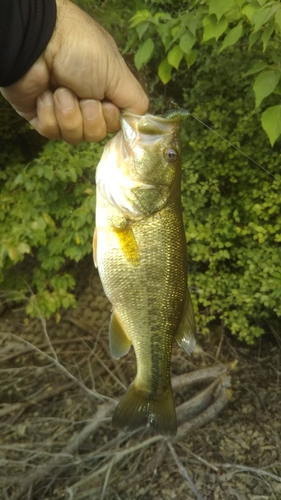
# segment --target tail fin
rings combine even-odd
[[[113,415],[112,422],[113,427],[128,430],[132,430],[149,425],[157,434],[168,435],[175,435],[177,431],[177,422],[173,396],[171,386],[162,394],[160,399],[150,399],[145,395],[144,391],[139,390],[133,382],[129,387],[125,395],[117,407]]]

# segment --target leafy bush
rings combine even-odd
[[[280,43],[281,25],[281,3],[277,0],[210,0],[182,2],[178,9],[167,12],[167,6],[162,10],[158,10],[158,1],[147,2],[148,8],[137,12],[131,20],[131,26],[134,30],[136,35],[131,37],[129,47],[136,47],[135,60],[136,67],[140,69],[147,64],[152,58],[157,60],[159,77],[165,85],[171,80],[173,68],[178,70],[182,62],[189,68],[196,62],[199,53],[198,46],[207,45],[213,48],[213,56],[221,53],[238,42],[243,36],[247,38],[249,50],[257,43],[262,44],[259,62],[247,68],[247,75],[257,75],[253,87],[256,99],[256,108],[267,97],[273,93],[280,95],[281,89]],[[273,145],[281,133],[281,105],[278,97],[277,104],[266,109],[263,113],[261,119],[263,127]],[[266,51],[267,58],[263,55]]]
[[[130,56],[135,50],[135,61],[138,67],[144,67],[150,96],[156,112],[161,112],[169,97],[190,110],[192,114],[236,146],[271,173],[265,171],[233,148],[191,116],[182,126],[183,160],[182,198],[189,256],[189,280],[199,328],[204,331],[210,321],[220,319],[234,334],[250,343],[263,333],[265,324],[281,316],[281,245],[280,191],[281,187],[280,155],[277,143],[272,149],[260,125],[261,118],[266,129],[266,113],[272,113],[268,119],[271,129],[267,132],[273,145],[280,134],[280,123],[273,113],[279,113],[280,77],[277,36],[280,31],[280,2],[263,0],[183,1],[175,5],[173,1],[146,0],[147,10],[136,13],[131,22],[132,30],[127,32],[126,21],[131,14],[126,6],[123,20],[117,25],[116,12],[107,16],[107,7],[112,13],[111,4],[98,11],[98,17],[110,31],[118,28],[118,42]],[[27,291],[26,282],[36,294],[27,307],[30,314],[36,314],[36,299],[42,313],[48,317],[62,307],[68,307],[75,302],[73,293],[74,281],[71,264],[91,252],[95,202],[94,169],[99,160],[103,145],[70,146],[59,142],[44,142],[0,102],[0,177],[1,181],[0,274],[1,288]],[[18,274],[16,263],[27,257],[32,257],[33,267]],[[84,7],[93,12],[91,0],[80,0]],[[157,63],[159,78],[154,72]]]
[[[250,343],[263,332],[266,321],[281,315],[281,273],[280,269],[281,253],[281,191],[280,152],[278,146],[273,150],[265,141],[259,122],[259,114],[253,110],[253,97],[250,83],[241,78],[241,72],[249,62],[245,60],[242,44],[228,54],[208,61],[207,50],[201,52],[197,70],[190,75],[189,88],[184,91],[185,106],[192,109],[194,115],[199,117],[218,133],[226,138],[270,172],[265,171],[226,143],[219,137],[191,117],[182,125],[184,150],[182,197],[190,263],[190,281],[198,314],[198,322],[202,329],[211,319],[220,318],[231,331]],[[230,56],[235,65],[227,64]]]
[[[1,241],[0,254],[0,278],[2,289],[26,290],[25,281],[36,292],[27,309],[28,314],[36,315],[38,306],[42,314],[48,317],[62,307],[66,308],[75,303],[74,295],[70,292],[74,287],[75,281],[72,275],[65,270],[70,260],[77,262],[91,252],[92,238],[94,226],[95,202],[94,172],[102,151],[102,146],[94,144],[83,144],[79,146],[71,146],[61,142],[47,142],[37,158],[26,165],[18,163],[8,165],[2,174],[2,188],[0,196],[1,218],[0,237]],[[16,276],[17,268],[5,278],[5,271],[13,265],[22,260],[27,253],[36,258],[37,264],[34,268],[32,274]]]

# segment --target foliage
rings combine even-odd
[[[236,64],[228,65],[229,54],[223,54],[217,59],[208,59],[208,48],[202,49],[198,58],[198,69],[190,75],[188,88],[184,89],[184,104],[193,110],[192,115],[199,117],[209,126],[269,171],[266,172],[192,117],[182,124],[184,152],[182,191],[182,200],[188,245],[190,284],[197,313],[198,324],[203,330],[210,321],[218,318],[236,335],[250,343],[263,332],[267,321],[281,315],[281,273],[280,269],[281,249],[281,191],[280,153],[277,147],[272,151],[271,147],[264,143],[257,112],[253,110],[253,98],[250,82],[242,79],[236,69],[244,70],[249,61],[245,61],[243,45],[231,49],[231,58]]]
[[[189,68],[196,62],[202,45],[207,45],[212,48],[214,57],[236,44],[242,37],[247,40],[249,51],[256,45],[262,46],[258,63],[246,69],[246,76],[256,75],[253,87],[256,98],[256,109],[269,96],[274,93],[280,96],[281,90],[280,38],[281,30],[281,5],[279,1],[261,0],[205,0],[201,1],[193,0],[184,5],[178,12],[167,12],[167,9],[158,11],[156,2],[150,2],[150,9],[144,9],[139,11],[132,17],[130,25],[136,36],[132,36],[128,47],[136,47],[135,60],[136,67],[141,70],[152,58],[158,60],[158,74],[164,85],[171,80],[173,70],[177,69],[184,64]],[[272,146],[281,134],[281,106],[279,96],[276,105],[265,110],[262,116],[262,126],[267,134]]]
[[[67,272],[67,265],[70,259],[77,262],[90,253],[94,223],[95,202],[94,171],[101,153],[101,145],[90,145],[70,146],[64,143],[48,141],[36,159],[25,165],[18,162],[8,165],[5,171],[1,172],[2,188],[0,195],[1,216],[0,239],[0,276],[1,288],[6,290],[12,288],[25,291],[27,283],[36,293],[26,309],[29,314],[36,315],[38,306],[43,315],[48,317],[62,307],[66,308],[75,303],[74,296],[70,292],[74,287],[75,281],[71,273]],[[33,256],[37,263],[31,272],[17,274],[17,267],[14,268],[14,274],[6,273],[7,269],[22,260],[26,254]]]
[[[111,31],[129,56],[135,51],[135,60],[138,68],[143,67],[154,109],[158,112],[167,107],[169,97],[191,110],[192,116],[182,125],[183,159],[182,198],[189,256],[189,280],[199,328],[204,331],[210,321],[220,319],[234,334],[250,343],[263,333],[267,321],[280,317],[281,277],[280,154],[276,144],[281,128],[281,109],[278,101],[281,90],[277,40],[281,28],[279,2],[232,0],[201,1],[195,0],[177,2],[176,9],[174,0],[145,0],[146,10],[138,11],[132,19],[130,32],[126,30],[132,6],[124,6],[124,16],[118,21],[119,11],[123,6],[115,1],[93,5],[92,0],[80,0],[82,4]],[[91,251],[95,204],[94,169],[99,160],[103,145],[70,146],[57,141],[48,142],[43,140],[9,108],[0,101],[0,218],[0,280],[2,289],[28,290],[27,283],[35,294],[29,302],[28,312],[35,315],[38,305],[43,315],[48,317],[63,307],[74,305],[74,288],[73,265]],[[267,169],[271,174],[263,170],[197,121],[193,115]],[[259,123],[260,118],[274,148],[265,143],[265,135]],[[32,261],[32,267],[18,268],[23,259]]]
[[[136,13],[131,21],[132,33],[127,48],[136,50],[135,61],[139,68],[144,66],[148,83],[152,80],[157,65],[159,77],[165,85],[166,103],[168,96],[191,111],[192,115],[182,126],[183,158],[182,200],[189,256],[189,282],[196,311],[198,326],[203,332],[212,320],[219,320],[241,339],[251,343],[264,332],[268,321],[281,316],[281,274],[280,269],[281,247],[281,198],[280,155],[277,146],[273,150],[265,142],[264,134],[259,124],[260,118],[273,146],[280,134],[280,107],[276,102],[279,92],[280,64],[277,59],[277,37],[279,33],[279,2],[270,2],[272,17],[250,17],[248,6],[255,7],[257,13],[268,13],[269,2],[232,2],[187,2],[177,14],[172,9],[160,13],[155,2],[147,2],[147,9]],[[253,160],[252,161],[225,142],[216,133],[224,137]],[[143,49],[148,38],[154,42],[148,53]],[[163,102],[157,97],[156,106],[162,110]],[[204,122],[212,132],[192,116]],[[253,162],[263,165],[268,173]],[[155,91],[162,92],[159,83]],[[263,34],[267,27],[268,40]],[[270,37],[268,25],[272,28]]]

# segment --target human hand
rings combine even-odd
[[[116,132],[120,127],[120,109],[125,109],[137,114],[144,114],[148,107],[148,99],[140,84],[128,69],[113,39],[97,22],[68,0],[57,0],[57,22],[52,36],[44,52],[25,75],[16,83],[1,89],[3,95],[20,115],[24,117],[42,135],[50,139],[60,138],[74,145],[82,141],[100,141],[110,132]]]

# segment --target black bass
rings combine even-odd
[[[187,272],[186,245],[180,198],[181,158],[179,135],[180,117],[165,118],[149,115],[139,116],[124,111],[121,120],[121,130],[106,146],[96,172],[97,199],[96,214],[96,227],[94,239],[94,258],[105,292],[113,307],[109,330],[109,339],[112,356],[117,359],[126,354],[133,343],[137,362],[137,375],[113,414],[113,426],[130,430],[149,425],[155,432],[166,435],[176,435],[177,424],[170,377],[170,363],[173,338],[190,355],[195,345],[195,325],[192,305],[187,286]]]

